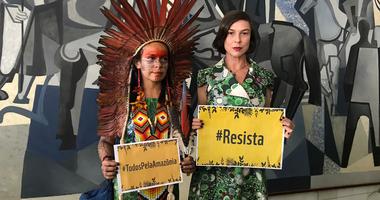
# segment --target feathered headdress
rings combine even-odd
[[[100,66],[101,65],[99,81],[99,92],[97,100],[99,106],[98,117],[98,134],[103,136],[122,135],[124,129],[129,108],[129,100],[132,58],[147,44],[156,41],[164,42],[168,47],[174,61],[169,76],[170,76],[174,86],[181,86],[183,80],[189,77],[191,70],[191,63],[190,58],[195,45],[195,40],[194,35],[197,31],[197,26],[190,26],[203,8],[201,8],[186,22],[183,21],[189,16],[187,15],[197,0],[174,0],[170,10],[167,10],[168,4],[168,0],[162,0],[159,8],[156,0],[147,0],[147,5],[141,0],[136,0],[138,8],[140,14],[138,14],[126,0],[111,0],[111,4],[116,12],[115,14],[106,8],[100,9],[116,28],[110,28],[105,31],[106,35],[101,36],[99,43],[104,46],[97,49],[102,54],[98,56]],[[175,104],[179,103],[181,96],[181,88],[178,89],[170,100]]]

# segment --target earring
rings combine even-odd
[[[166,79],[166,88],[167,92],[166,99],[167,97],[166,101],[169,103],[171,103],[171,88],[169,86],[169,81],[167,77]]]
[[[141,87],[141,73],[140,69],[137,69],[137,74],[138,72],[137,83],[138,81],[135,91],[137,94],[137,96],[136,101],[139,102],[143,100],[143,95],[144,97],[143,91]]]
[[[138,86],[139,90],[141,87],[141,83],[140,79],[141,75],[141,70],[139,69],[137,69],[138,73]]]

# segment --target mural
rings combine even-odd
[[[23,198],[74,193],[92,188],[102,181],[100,170],[91,166],[100,166],[97,160],[96,145],[97,140],[96,131],[96,104],[95,99],[97,94],[96,81],[99,67],[95,65],[99,35],[106,24],[106,21],[100,12],[94,12],[101,6],[109,6],[109,1],[86,2],[82,1],[15,1],[1,1],[1,20],[4,21],[1,31],[2,41],[0,50],[1,60],[1,74],[0,78],[1,100],[9,102],[6,106],[1,102],[0,115],[0,122],[5,123],[4,120],[10,113],[23,116],[30,119],[29,137],[25,155],[22,179],[21,197]],[[19,92],[14,96],[8,95],[9,91],[2,89],[5,84],[15,84]],[[31,104],[32,109],[24,108],[24,104]],[[43,84],[33,84],[36,79],[40,80]],[[29,94],[33,85],[35,94]],[[36,177],[42,177],[42,180],[36,183]],[[13,52],[15,44],[18,52]],[[11,82],[15,77],[19,80]],[[16,33],[20,33],[16,38]],[[12,31],[9,27],[13,27]]]
[[[267,170],[269,193],[276,193],[363,184],[378,182],[380,165],[379,100],[379,74],[380,4],[378,0],[290,0],[286,1],[264,0],[206,0],[197,2],[193,10],[197,10],[201,5],[205,7],[197,21],[200,30],[197,35],[200,39],[194,58],[194,72],[190,89],[194,94],[197,71],[218,61],[222,57],[211,45],[223,14],[234,9],[245,10],[255,21],[258,49],[252,56],[260,65],[274,72],[277,76],[272,105],[287,108],[288,117],[293,118],[297,126],[293,137],[285,143],[283,170]],[[4,129],[17,135],[20,125],[26,125],[23,131],[27,132],[28,138],[23,165],[21,197],[27,198],[78,193],[94,188],[102,181],[96,149],[98,138],[96,134],[96,105],[98,66],[96,60],[98,41],[104,27],[109,26],[99,11],[101,6],[110,7],[110,0],[0,0],[0,134]],[[197,101],[193,97],[193,106]],[[133,4],[135,0],[127,0]]]

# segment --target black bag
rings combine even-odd
[[[114,198],[113,181],[111,180],[105,180],[101,185],[99,188],[92,190],[89,191],[81,194],[79,200],[113,200]]]

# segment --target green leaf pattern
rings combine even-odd
[[[215,65],[215,66],[200,70],[198,73],[197,81],[198,87],[206,85],[207,89],[208,105],[223,105],[246,106],[252,107],[253,106],[264,106],[265,100],[265,89],[273,87],[273,73],[260,67],[252,60],[250,60],[249,72],[247,74],[242,84],[239,84],[232,73],[227,68],[224,63],[223,59]]]
[[[204,69],[199,71],[197,79],[198,86],[207,86],[208,105],[245,106],[249,107],[264,106],[265,102],[265,89],[273,87],[273,73],[258,66],[254,61],[250,60],[249,71],[243,83],[239,84],[232,73],[226,67],[223,59],[212,67]],[[254,200],[267,199],[267,194],[263,170],[259,169],[246,168],[212,167],[198,167],[192,178],[190,189],[189,199],[206,200],[212,199],[229,200]]]

